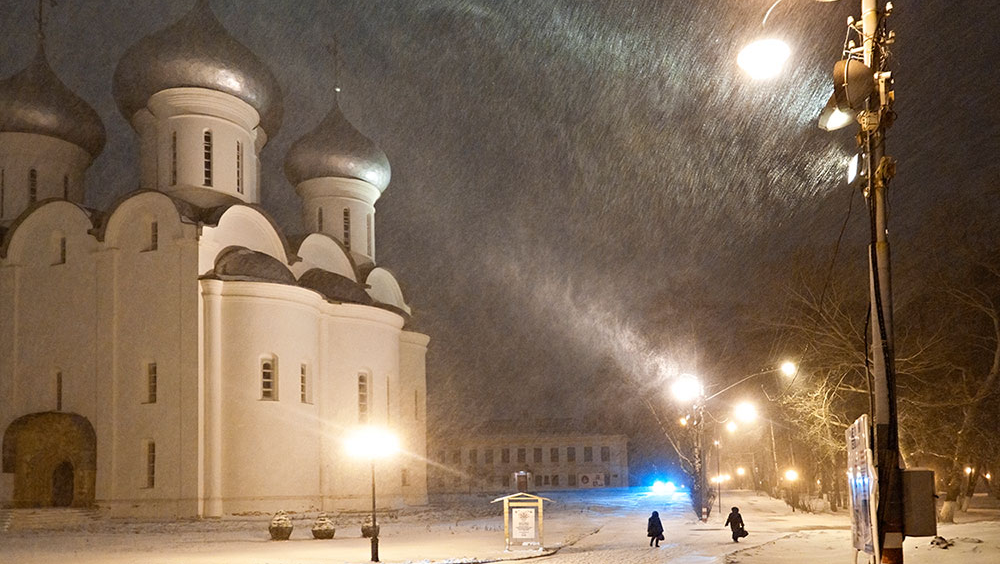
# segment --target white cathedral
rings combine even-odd
[[[286,237],[260,205],[260,151],[282,122],[282,98],[276,79],[258,58],[224,29],[205,0],[198,0],[186,17],[131,46],[117,66],[112,90],[120,110],[138,133],[140,189],[102,211],[84,206],[84,175],[105,144],[105,130],[96,112],[58,79],[46,61],[42,40],[30,65],[0,83],[0,427],[2,435],[1,507],[98,506],[117,516],[214,517],[252,512],[349,510],[371,507],[369,461],[351,458],[342,444],[346,432],[365,424],[389,427],[400,439],[401,453],[376,465],[380,507],[426,504],[425,335],[409,329],[410,310],[392,273],[375,265],[374,204],[390,180],[390,166],[383,152],[349,123],[336,105],[316,128],[295,142],[285,158],[285,173],[302,199],[305,237]]]

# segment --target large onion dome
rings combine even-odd
[[[390,181],[391,171],[387,157],[377,144],[363,135],[352,126],[336,104],[317,127],[295,142],[287,153],[285,161],[285,174],[293,186],[310,179],[328,177],[353,178],[365,181],[383,191]]]
[[[40,43],[35,57],[25,69],[0,82],[0,132],[14,132],[46,135],[67,141],[80,147],[95,158],[101,153],[106,140],[105,129],[96,111],[61,82],[47,62],[43,48]]]
[[[261,126],[269,137],[273,137],[280,126],[283,112],[281,91],[276,79],[267,67],[245,46],[232,37],[214,15],[207,0],[197,0],[191,11],[172,25],[141,40],[129,48],[117,66],[113,85],[114,95],[120,110],[129,121],[137,111],[145,107],[149,98],[154,94],[165,89],[183,87],[199,87],[226,93],[241,99],[256,109],[261,116]]]

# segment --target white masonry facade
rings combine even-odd
[[[84,207],[83,174],[104,145],[104,129],[97,115],[54,77],[42,48],[29,67],[0,83],[0,431],[3,435],[0,506],[96,506],[114,515],[160,517],[215,517],[253,512],[354,510],[371,506],[369,464],[350,457],[341,442],[348,431],[365,424],[388,427],[399,436],[403,453],[377,465],[380,507],[426,504],[426,335],[410,329],[411,313],[394,275],[374,262],[374,204],[389,182],[389,165],[380,149],[351,126],[336,105],[317,127],[293,145],[285,161],[286,174],[303,198],[305,236],[287,237],[260,205],[259,154],[281,121],[280,90],[269,70],[224,30],[205,1],[199,0],[184,18],[129,48],[116,70],[114,92],[120,109],[138,133],[141,188],[105,211]]]

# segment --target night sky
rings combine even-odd
[[[415,313],[414,327],[432,336],[428,365],[431,408],[438,421],[484,419],[524,414],[554,417],[593,415],[632,390],[623,378],[655,385],[664,374],[692,371],[712,383],[731,381],[791,353],[756,329],[761,310],[782,307],[781,283],[790,282],[794,256],[829,256],[853,196],[843,177],[854,146],[853,127],[829,134],[816,128],[816,116],[832,90],[830,72],[844,43],[846,18],[860,10],[856,0],[827,3],[785,0],[759,25],[772,0],[509,0],[296,0],[212,0],[213,10],[232,35],[253,50],[274,72],[284,91],[285,122],[263,151],[264,206],[290,234],[301,232],[299,199],[281,171],[289,145],[317,124],[333,102],[334,67],[329,47],[336,40],[342,57],[340,104],[354,126],[381,145],[392,165],[392,182],[376,206],[377,261],[398,275]],[[899,118],[889,134],[888,153],[900,160],[891,191],[891,239],[896,259],[935,240],[915,239],[926,216],[942,201],[962,197],[977,202],[960,221],[986,221],[996,215],[1000,143],[1000,64],[1000,3],[980,0],[898,0],[889,26],[898,34],[892,55]],[[116,107],[110,90],[114,68],[127,46],[182,17],[193,1],[60,0],[49,12],[47,28],[49,62],[67,85],[97,109],[108,130],[108,144],[89,172],[87,204],[101,209],[137,187],[137,139]],[[5,77],[24,67],[34,51],[35,1],[3,0],[1,74]],[[786,74],[769,82],[752,82],[734,64],[740,47],[765,34],[784,38],[794,49]],[[839,260],[863,264],[867,231],[860,194],[856,190]],[[904,289],[922,283],[918,275],[898,275],[895,284]]]

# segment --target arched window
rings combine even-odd
[[[244,192],[243,180],[244,176],[243,161],[243,147],[242,142],[238,141],[236,143],[236,184],[238,193],[243,194]]]
[[[67,253],[67,245],[65,237],[60,237],[55,242],[55,255],[53,265],[60,265],[66,263]]]
[[[150,224],[150,235],[149,244],[147,250],[153,251],[158,249],[158,222],[153,220]]]
[[[177,184],[177,144],[177,131],[171,133],[171,158],[170,181],[171,186]]]
[[[29,174],[29,203],[35,203],[37,200],[37,169],[30,169]]]
[[[319,208],[317,212],[317,222],[318,226],[317,231],[322,233],[323,229],[323,225],[324,221],[323,220],[323,208]]]
[[[64,175],[63,180],[63,199],[64,199],[68,200],[69,184],[69,180],[68,175]]]
[[[261,400],[277,400],[277,382],[276,363],[274,358],[270,357],[261,359]]]
[[[212,168],[212,132],[209,130],[205,130],[203,136],[204,175],[204,186],[210,187],[213,185]]]
[[[358,374],[358,403],[359,423],[367,423],[369,419],[369,379],[367,373],[362,372]]]
[[[308,378],[308,369],[307,364],[304,363],[300,365],[300,399],[301,403],[310,403],[310,392]]]
[[[345,246],[349,251],[351,247],[350,234],[351,220],[349,208],[343,208],[343,242]]]

